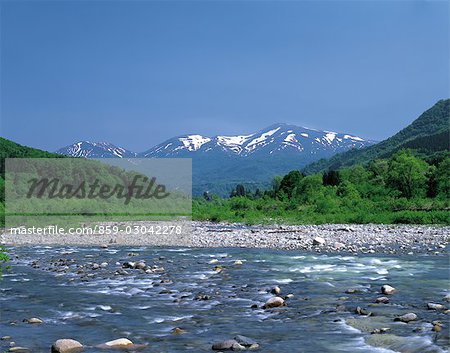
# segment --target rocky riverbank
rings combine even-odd
[[[284,225],[260,226],[245,226],[237,224],[218,224],[206,222],[184,222],[182,228],[182,234],[171,234],[155,233],[154,228],[157,223],[147,222],[140,222],[133,224],[138,226],[139,232],[130,234],[124,231],[127,225],[122,223],[110,222],[102,225],[123,229],[115,234],[71,235],[58,236],[52,235],[16,235],[5,233],[1,236],[2,243],[10,245],[53,244],[71,245],[69,244],[114,246],[127,245],[206,247],[230,247],[261,248],[311,251],[321,253],[348,253],[355,254],[359,253],[402,254],[411,254],[426,253],[432,255],[438,255],[446,252],[447,246],[450,241],[450,227],[413,225],[302,225],[298,226]]]

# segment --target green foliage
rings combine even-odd
[[[408,126],[393,136],[383,141],[372,146],[357,150],[356,149],[338,154],[327,160],[324,159],[309,165],[304,168],[304,172],[308,174],[316,173],[322,171],[335,170],[360,164],[366,164],[377,159],[388,158],[401,149],[413,149],[415,154],[422,157],[427,157],[435,155],[443,151],[449,151],[450,145],[450,127],[449,123],[450,115],[450,99],[438,101],[435,105],[426,111]]]
[[[413,156],[409,150],[403,150],[393,155],[389,162],[389,167],[387,177],[388,184],[394,189],[399,191],[401,195],[407,198],[418,197],[423,197],[426,190],[426,185],[427,179],[426,174],[429,168],[426,162]]]
[[[426,161],[415,156],[409,150],[400,150],[389,159],[375,160],[365,166],[357,166],[340,170],[339,173],[316,174],[304,177],[299,171],[292,171],[282,178],[276,178],[272,188],[257,197],[251,193],[230,199],[216,198],[209,202],[201,198],[193,200],[193,218],[203,220],[243,222],[251,224],[283,222],[296,224],[301,223],[402,223],[429,224],[450,224],[449,202],[450,184],[450,156],[430,159]],[[434,184],[435,192],[429,193],[430,184]]]

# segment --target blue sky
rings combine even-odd
[[[206,135],[248,133],[280,121],[319,129],[347,132],[374,139],[382,139],[395,133],[440,99],[449,97],[449,6],[447,1],[318,1],[1,1],[1,135],[26,145],[53,150],[79,140],[108,141],[140,152],[168,138],[185,133],[198,133]]]

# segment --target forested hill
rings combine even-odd
[[[448,151],[450,148],[450,99],[438,101],[435,105],[426,111],[411,124],[393,136],[379,143],[372,146],[357,150],[351,150],[334,156],[329,159],[323,159],[317,162],[311,164],[304,168],[304,172],[308,174],[329,170],[334,170],[359,164],[363,164],[379,158],[387,158],[397,151],[404,148],[409,148],[424,156],[430,156],[441,151]]]
[[[48,152],[41,150],[21,145],[10,140],[0,137],[0,170],[2,177],[4,172],[4,162],[5,158],[62,158],[62,156],[57,154]]]

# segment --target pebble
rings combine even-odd
[[[245,347],[240,344],[235,340],[234,339],[232,340],[228,340],[214,343],[212,346],[212,349],[221,351],[222,350],[245,350]]]
[[[25,319],[22,321],[27,323],[30,324],[42,324],[43,322],[44,321],[38,318],[32,317],[34,318]]]
[[[313,239],[313,245],[316,245],[321,246],[325,245],[326,242],[324,238],[320,237],[316,237],[314,238]]]
[[[380,303],[385,304],[389,303],[389,301],[390,301],[388,297],[378,297],[375,301],[376,303]]]

